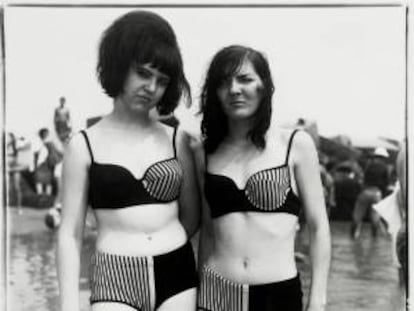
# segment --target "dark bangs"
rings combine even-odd
[[[137,64],[144,64],[149,63],[153,67],[170,77],[170,79],[175,79],[179,74],[182,70],[182,60],[180,54],[175,50],[173,46],[163,43],[155,42],[152,40],[150,40],[142,46],[137,47],[134,56],[134,62]]]
[[[247,52],[239,50],[230,50],[228,51],[222,51],[213,61],[210,67],[210,71],[208,73],[210,83],[209,87],[216,89],[221,86],[221,84],[236,74],[242,66],[244,61],[246,57]]]
[[[163,97],[157,106],[158,112],[162,115],[170,114],[176,107],[181,97],[184,95],[187,100],[191,101],[190,87],[183,70],[183,63],[181,55],[176,42],[169,42],[153,36],[144,41],[141,39],[134,53],[134,63],[139,64],[149,64],[170,78],[170,81]]]

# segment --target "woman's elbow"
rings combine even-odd
[[[315,234],[319,233],[322,234],[326,234],[330,235],[329,221],[326,215],[320,215],[319,217],[313,216],[315,217],[309,217],[307,224],[310,231]]]
[[[182,219],[181,222],[187,234],[188,238],[190,238],[198,231],[199,227],[199,219],[189,218],[191,219]]]
[[[71,242],[80,243],[80,242],[82,238],[82,230],[78,228],[76,227],[78,226],[70,226],[63,221],[59,227],[57,231],[57,243],[60,245],[64,245]]]

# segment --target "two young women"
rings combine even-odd
[[[80,267],[80,253],[84,219],[88,203],[94,209],[98,224],[96,251],[92,259],[91,294],[92,310],[159,310],[208,310],[302,310],[302,294],[294,257],[294,239],[299,212],[304,211],[310,228],[311,244],[312,274],[308,311],[324,310],[327,276],[329,264],[329,232],[318,168],[316,151],[309,136],[302,132],[294,132],[277,128],[270,130],[271,100],[274,89],[268,63],[260,53],[249,48],[238,46],[227,47],[215,55],[208,71],[202,94],[202,122],[203,144],[191,150],[189,137],[179,130],[165,126],[151,117],[150,110],[155,107],[161,115],[172,113],[183,93],[189,95],[189,88],[183,72],[182,60],[173,30],[166,20],[152,13],[138,11],[129,13],[115,21],[104,33],[99,50],[98,75],[105,92],[114,99],[114,110],[96,125],[74,136],[66,151],[64,165],[64,186],[62,224],[59,231],[58,260],[62,310],[79,310],[78,283]],[[202,209],[203,218],[199,263],[199,282],[189,239],[198,228],[199,184],[204,190]]]

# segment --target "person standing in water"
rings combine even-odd
[[[92,270],[90,282],[92,311],[144,310],[171,311],[175,310],[194,311],[196,307],[196,289],[198,281],[193,251],[189,239],[198,228],[198,189],[188,135],[180,130],[165,125],[151,117],[150,111],[155,108],[162,115],[168,115],[175,109],[183,95],[189,95],[189,86],[184,74],[182,59],[175,34],[170,24],[163,18],[155,13],[143,11],[132,11],[115,20],[104,33],[100,43],[97,71],[100,82],[105,91],[113,100],[113,110],[93,126],[73,136],[66,149],[63,168],[63,197],[62,220],[58,234],[58,272],[62,311],[79,310],[79,290],[80,256],[86,211],[89,204],[97,219],[96,251],[91,260]]]
[[[215,311],[223,310],[230,311],[276,310],[291,311],[302,311],[302,288],[295,260],[294,244],[299,212],[304,211],[310,235],[310,252],[312,277],[306,311],[325,311],[328,272],[330,260],[330,235],[316,149],[311,138],[306,132],[275,127],[270,129],[271,120],[272,96],[274,89],[269,65],[262,53],[246,46],[229,46],[219,51],[214,57],[208,69],[202,92],[201,100],[203,117],[201,126],[203,137],[203,144],[198,153],[199,170],[204,169],[204,174],[200,174],[207,208],[203,208],[203,224],[200,242],[201,283],[198,295],[198,310]]]
[[[72,130],[70,111],[69,110],[66,106],[66,98],[62,96],[62,97],[59,98],[59,106],[55,108],[54,113],[54,125],[56,133],[59,139],[62,143],[65,143],[69,138],[71,134]]]

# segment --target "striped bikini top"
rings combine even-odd
[[[174,157],[164,160],[156,162],[147,168],[142,178],[138,179],[126,168],[115,164],[103,163],[99,163],[94,160],[90,142],[85,131],[81,131],[85,139],[91,158],[91,164],[89,168],[89,191],[88,196],[91,207],[95,209],[112,209],[145,204],[164,203],[173,201],[177,199],[180,191],[181,183],[183,174],[182,169],[176,157],[175,139],[176,135],[176,128],[173,135],[173,141]]]
[[[259,171],[251,175],[248,179],[244,189],[239,189],[231,178],[223,175],[213,174],[206,171],[204,188],[206,199],[210,207],[212,217],[215,218],[234,212],[263,212],[286,213],[292,214],[298,216],[301,208],[301,202],[298,196],[294,194],[291,187],[290,172],[288,162],[290,150],[293,138],[297,130],[295,130],[290,137],[286,153],[286,158],[285,163],[279,166]]]

